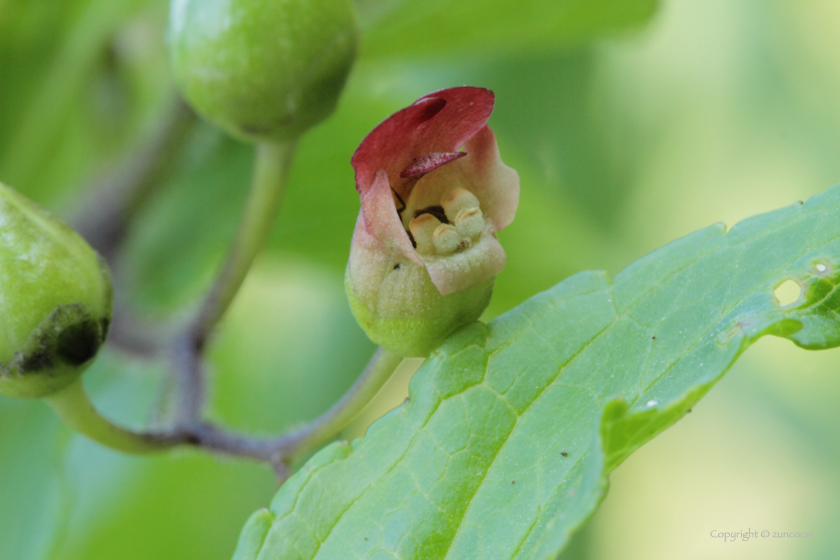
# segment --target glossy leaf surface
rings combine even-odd
[[[280,489],[269,510],[260,511],[247,523],[236,559],[390,558],[413,559],[553,559],[564,547],[570,534],[592,514],[606,492],[608,474],[637,448],[680,418],[704,395],[749,345],[766,333],[784,337],[809,350],[840,345],[840,291],[840,187],[806,202],[743,221],[728,232],[720,224],[695,232],[640,259],[611,280],[602,272],[586,272],[573,276],[486,325],[475,323],[454,334],[413,378],[409,401],[374,424],[364,439],[328,446]],[[800,285],[801,295],[783,306],[773,291],[789,279]]]

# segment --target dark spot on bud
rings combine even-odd
[[[656,336],[652,336],[652,340],[656,340]]]
[[[395,265],[394,264],[393,270],[400,270],[401,266],[399,263]]]
[[[512,480],[511,483],[513,486],[515,484],[515,480]]]
[[[61,331],[58,337],[56,351],[58,356],[70,365],[78,366],[88,361],[94,357],[101,343],[100,326],[94,321],[89,319],[69,326]]]
[[[52,358],[46,348],[32,353],[24,359],[20,365],[21,372],[25,374],[36,372],[46,369],[51,368],[53,364]]]
[[[564,457],[568,457],[568,452],[564,451],[562,451],[561,454]]]

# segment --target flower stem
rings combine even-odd
[[[144,454],[162,451],[184,442],[184,438],[174,433],[139,433],[117,426],[105,418],[94,408],[85,391],[80,377],[64,389],[45,398],[48,403],[69,427],[106,446],[119,451],[136,454]]]
[[[295,146],[294,142],[276,144],[264,143],[257,144],[253,179],[250,192],[238,231],[219,274],[204,300],[192,324],[192,335],[200,349],[206,338],[224,314],[241,286],[256,256],[269,235],[279,209]]]
[[[403,358],[384,349],[380,348],[374,355],[365,370],[354,384],[335,405],[321,416],[297,432],[283,438],[278,446],[280,454],[286,460],[304,455],[323,445],[336,437],[377,394],[402,362]]]
[[[179,387],[178,426],[182,428],[200,423],[205,396],[205,378],[201,356],[208,337],[233,300],[244,280],[256,256],[268,237],[278,212],[295,147],[294,140],[284,143],[257,143],[251,189],[244,209],[239,228],[220,271],[200,306],[198,311],[182,336],[174,343],[174,355]]]
[[[198,419],[169,432],[135,432],[115,425],[100,415],[90,402],[79,379],[66,388],[45,399],[69,427],[110,448],[130,453],[139,454],[161,451],[180,445],[189,445],[231,456],[247,457],[271,463],[278,473],[285,473],[288,463],[315,450],[336,437],[378,393],[402,361],[401,357],[379,348],[357,381],[331,409],[298,431],[275,438],[262,439],[235,433]]]

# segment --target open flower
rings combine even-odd
[[[356,318],[374,341],[401,355],[426,355],[457,327],[477,319],[489,302],[495,275],[504,268],[505,254],[494,233],[512,222],[518,205],[519,183],[518,173],[501,162],[494,134],[486,123],[493,109],[494,95],[490,90],[472,87],[457,87],[430,93],[382,122],[362,142],[351,159],[362,204],[352,242],[346,278],[347,292]]]

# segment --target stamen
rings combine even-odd
[[[450,222],[454,222],[459,212],[464,209],[473,208],[480,208],[479,200],[470,192],[462,188],[457,188],[450,191],[443,196],[441,203]]]
[[[433,214],[426,213],[416,217],[409,222],[409,229],[415,241],[415,245],[416,249],[419,254],[435,254],[435,245],[433,238],[437,228],[442,224]]]
[[[441,224],[434,230],[433,241],[436,252],[441,255],[447,255],[456,251],[459,247],[463,238],[458,232],[455,226],[448,224]]]
[[[474,239],[480,235],[484,230],[485,222],[480,208],[464,208],[457,213],[454,223],[459,233],[463,236],[470,239]]]

